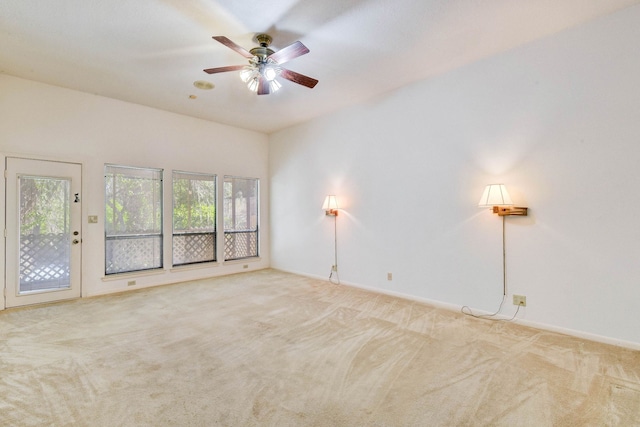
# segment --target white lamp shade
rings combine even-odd
[[[479,207],[508,206],[514,205],[513,204],[512,200],[504,184],[491,184],[487,185],[478,204]]]
[[[335,195],[327,195],[324,201],[322,208],[324,210],[337,210],[338,208],[337,200]]]

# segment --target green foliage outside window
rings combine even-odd
[[[162,198],[161,171],[152,169],[140,169],[111,166],[107,166],[105,177],[105,192],[106,212],[105,229],[107,236],[135,234],[160,234],[162,229]]]
[[[21,235],[36,234],[67,234],[69,229],[69,205],[70,201],[69,186],[69,181],[64,179],[44,178],[22,176],[20,180],[20,229]]]
[[[216,193],[215,188],[216,185],[214,176],[191,174],[175,172],[173,182],[173,223],[174,233],[179,232],[203,232],[215,230],[216,210],[215,198]]]

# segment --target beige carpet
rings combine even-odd
[[[0,426],[408,426],[640,426],[640,353],[502,322],[480,320],[413,302],[271,270],[248,273],[109,296],[0,312]]]

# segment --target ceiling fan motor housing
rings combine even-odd
[[[266,62],[266,58],[275,52],[267,47],[272,43],[272,37],[266,34],[257,34],[256,39],[261,46],[253,48],[250,51],[251,54],[257,57],[260,63]]]
[[[272,41],[272,37],[266,34],[257,34],[256,39],[260,45],[260,46],[264,47],[268,47],[271,43]]]
[[[256,47],[251,49],[250,52],[253,55],[258,58],[261,63],[266,61],[267,57],[273,54],[274,52],[273,50],[266,47],[260,46],[262,47]]]

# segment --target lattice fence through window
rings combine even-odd
[[[194,263],[216,261],[215,233],[189,233],[187,234],[177,234],[173,235],[173,265],[180,265]]]
[[[258,256],[258,231],[248,231],[246,232],[225,232],[225,260],[229,260],[245,258]]]
[[[106,245],[106,273],[108,274],[131,271],[158,268],[162,267],[161,236],[145,236],[133,238],[129,237],[107,238]]]
[[[70,242],[68,233],[60,234],[33,234],[20,236],[20,292],[44,289],[61,288],[69,288],[70,267],[69,263],[70,255]]]

